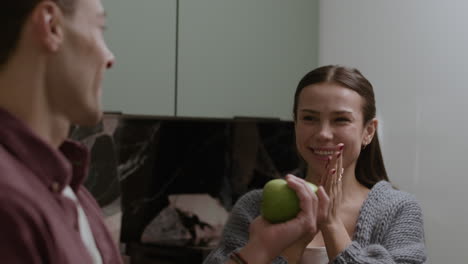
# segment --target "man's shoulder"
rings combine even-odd
[[[34,195],[30,195],[21,190],[13,188],[10,186],[4,186],[0,181],[0,228],[10,228],[16,224],[25,223],[29,223],[29,225],[40,222],[42,218],[42,214],[37,205],[38,201],[34,199]]]
[[[0,195],[4,196],[7,198],[15,193],[31,194],[32,195],[35,191],[33,187],[34,183],[38,181],[38,180],[31,171],[26,168],[18,159],[13,156],[0,145]]]
[[[44,188],[39,179],[13,156],[0,145],[0,214],[17,214],[17,216],[23,215],[24,216],[39,212],[38,207],[41,207],[42,195],[39,195],[41,191],[40,189]]]

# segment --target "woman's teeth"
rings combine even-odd
[[[328,156],[333,155],[334,151],[328,151],[318,150],[314,150],[314,154],[325,156]]]

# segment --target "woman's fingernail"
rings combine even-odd
[[[339,148],[339,149],[341,152],[344,148],[344,144],[342,144]]]
[[[332,169],[331,172],[331,174],[335,174],[336,173],[336,169]]]

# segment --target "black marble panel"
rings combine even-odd
[[[119,145],[118,131],[120,128],[120,115],[106,115],[100,123],[94,127],[73,127],[70,134],[70,138],[80,141],[86,145],[90,151],[91,159],[88,177],[85,181],[84,184],[94,197],[107,215],[110,215],[120,210],[120,201],[121,195],[118,163],[119,153],[118,149]]]
[[[122,224],[120,232],[120,241],[135,250],[144,248],[144,253],[153,248],[157,252],[165,252],[167,259],[178,258],[167,253],[173,251],[171,247],[193,250],[198,247],[206,256],[207,247],[216,243],[216,239],[196,236],[218,234],[219,226],[210,225],[206,220],[206,216],[174,207],[169,198],[192,194],[206,202],[204,195],[211,197],[214,203],[218,202],[225,212],[229,212],[237,199],[247,191],[262,187],[268,180],[281,177],[290,172],[298,173],[299,159],[295,149],[293,123],[275,120],[201,119],[149,118],[119,115],[105,115],[103,121],[95,128],[75,128],[70,137],[80,140],[90,147],[92,158],[90,174],[85,184],[103,208],[108,210],[108,215],[117,210],[122,212]],[[159,234],[187,233],[188,237],[174,241],[167,237],[159,237],[156,244],[142,244],[142,235],[151,222],[157,219],[171,219],[171,227],[186,230],[158,230]],[[134,252],[130,254],[142,257]],[[188,263],[174,261],[170,263]],[[179,220],[179,224],[172,223]]]

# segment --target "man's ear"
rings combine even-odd
[[[41,2],[37,5],[32,14],[33,29],[36,34],[36,38],[42,46],[44,48],[49,52],[53,52],[57,51],[60,47],[63,41],[64,35],[63,22],[64,24],[64,17],[63,13],[56,3],[49,1],[39,1]]]
[[[379,121],[375,118],[373,118],[373,119],[367,122],[364,128],[363,138],[362,141],[362,145],[365,146],[369,144],[372,140],[377,130],[378,122]]]

